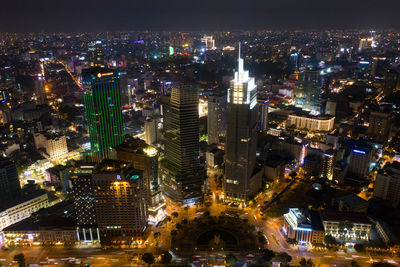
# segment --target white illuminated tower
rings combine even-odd
[[[257,129],[257,88],[254,78],[249,76],[249,72],[244,70],[244,62],[240,55],[240,42],[239,47],[238,70],[235,75],[228,90],[227,123],[226,143],[225,154],[226,154],[224,187],[225,195],[225,200],[245,204],[253,196],[257,193],[261,186],[261,179],[255,177],[254,173],[256,157]]]

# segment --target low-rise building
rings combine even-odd
[[[311,211],[295,208],[291,208],[288,213],[284,214],[284,222],[283,231],[287,237],[295,240],[304,245],[307,244],[322,244],[324,241],[325,233],[319,214],[315,211]]]
[[[223,156],[224,154],[223,150],[222,150],[215,147],[206,152],[206,157],[207,167],[209,168],[213,168],[219,165],[223,162]]]
[[[70,178],[70,172],[73,166],[69,165],[56,165],[56,166],[46,169],[45,173],[46,175],[46,180],[61,187],[61,190],[66,193],[70,186],[69,182]]]
[[[333,198],[332,201],[332,205],[336,207],[340,211],[353,212],[366,213],[368,206],[368,201],[365,200],[361,198],[354,194],[347,194],[342,196]]]
[[[291,157],[292,159],[296,159],[299,165],[303,165],[304,161],[304,158],[307,156],[309,145],[310,144],[301,140],[295,140],[292,138],[286,138],[283,140],[279,140],[278,142],[274,142],[272,145],[272,149],[276,151],[282,156],[286,158]]]
[[[16,245],[20,246],[27,245],[75,245],[78,240],[76,222],[75,218],[68,218],[52,215],[38,221],[29,218],[3,229],[4,240],[6,245]]]
[[[372,226],[372,222],[370,220],[366,215],[359,213],[344,212],[332,211],[322,211],[321,214],[321,218],[324,226],[325,232],[328,235],[339,238],[343,238],[349,240],[369,240]]]
[[[19,200],[9,204],[8,203],[7,207],[0,211],[0,230],[1,230],[9,226],[25,219],[31,216],[31,214],[37,211],[42,208],[45,208],[49,206],[48,196],[46,190],[39,190],[32,194],[26,196],[22,196]]]
[[[286,161],[282,159],[278,159],[274,160],[269,160],[265,163],[264,168],[264,176],[267,180],[271,180],[273,181],[277,179],[279,180],[280,179],[284,178],[285,169],[286,163]]]
[[[330,131],[333,129],[335,117],[327,115],[328,116],[314,116],[306,114],[296,115],[298,114],[292,114],[288,116],[287,122],[287,126],[293,126],[297,128],[298,129],[305,129],[313,131]]]

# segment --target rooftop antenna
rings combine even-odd
[[[238,59],[240,59],[241,53],[241,42],[239,42],[238,49]]]

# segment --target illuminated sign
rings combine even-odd
[[[100,78],[104,76],[109,76],[115,74],[112,72],[108,72],[110,73],[99,73],[98,72],[97,77]]]
[[[357,150],[358,149],[353,149],[353,153],[360,154],[366,155],[365,154],[367,153],[365,151]]]
[[[139,175],[135,174],[137,175],[134,175],[130,178],[131,180],[135,180],[139,179]]]

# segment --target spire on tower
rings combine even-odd
[[[238,76],[237,78],[239,83],[242,79],[243,81],[244,70],[244,61],[241,57],[241,42],[239,42],[239,46],[238,49],[239,47],[238,51],[239,49],[238,56]]]
[[[239,42],[238,47],[238,59],[242,58],[241,57],[241,42]]]

